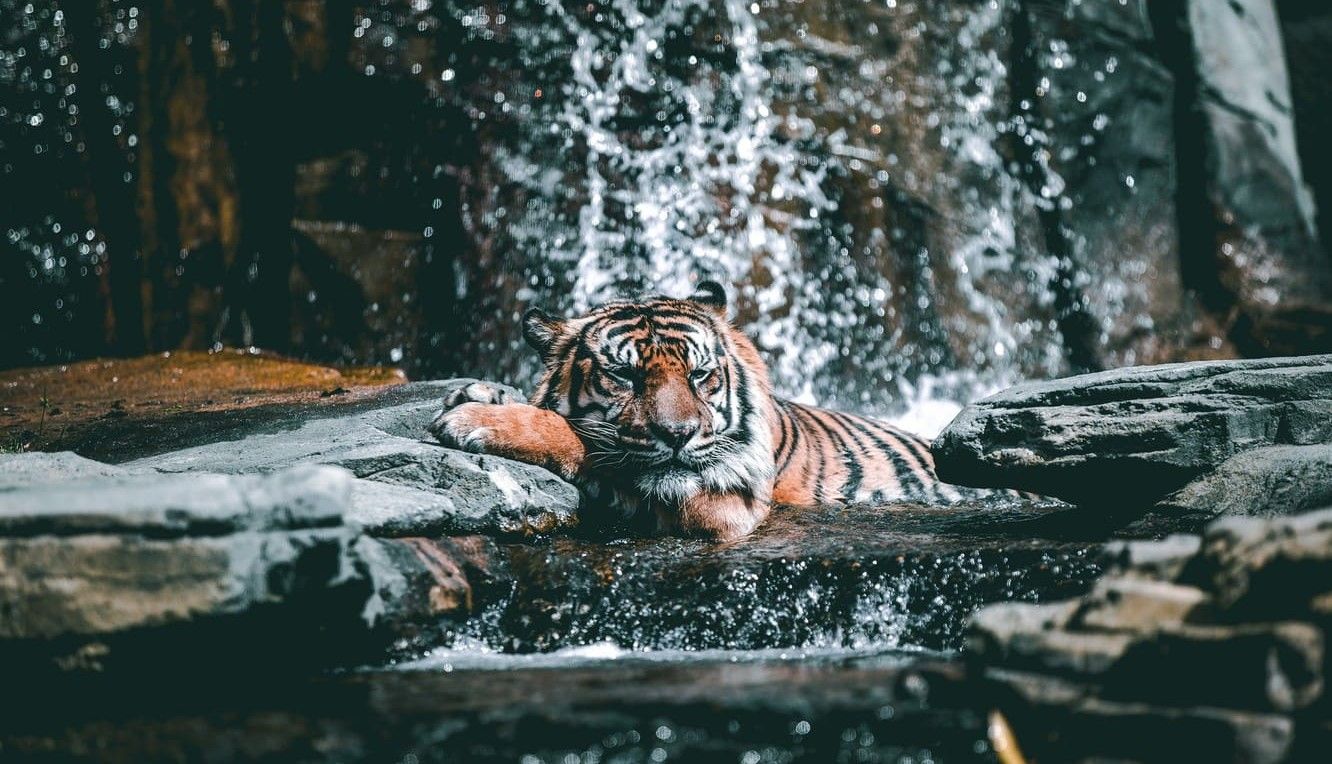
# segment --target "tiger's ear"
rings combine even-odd
[[[538,308],[529,308],[524,314],[522,320],[524,338],[528,344],[544,356],[552,350],[565,325],[565,321],[555,317]]]
[[[725,288],[716,281],[706,280],[700,282],[696,287],[694,293],[690,295],[689,300],[706,306],[721,314],[725,314],[727,307],[727,296]]]

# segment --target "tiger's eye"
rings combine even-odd
[[[634,367],[622,365],[623,366],[603,366],[602,370],[605,375],[620,384],[628,386],[633,384],[636,373],[636,369]]]

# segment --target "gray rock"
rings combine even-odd
[[[81,479],[0,491],[0,534],[8,538],[44,535],[61,537],[91,534],[136,534],[158,538],[228,534],[246,531],[272,531],[340,527],[349,505],[352,479],[344,470],[309,465],[275,473],[268,477],[207,474],[176,475],[126,474]]]
[[[233,441],[223,441],[153,456],[127,463],[125,467],[175,473],[206,471],[231,474],[262,473],[298,464],[321,464],[345,467],[359,479],[355,484],[347,520],[375,535],[418,535],[448,533],[491,533],[525,535],[550,532],[577,524],[578,490],[542,468],[500,458],[454,451],[420,439],[440,405],[437,400],[410,403],[342,416],[314,419],[278,432],[255,432]],[[476,380],[462,379],[435,385],[441,398],[450,390]],[[524,399],[515,389],[504,388],[518,400]]]
[[[1100,674],[1106,671],[1122,656],[1134,639],[1131,633],[1070,632],[1067,627],[1078,607],[1074,601],[1047,604],[1005,603],[988,606],[975,614],[971,620],[966,642],[968,652],[975,658],[987,663],[1022,669],[1038,669],[1055,673]]]
[[[1195,513],[1203,515],[1248,515],[1267,517],[1294,514],[1332,505],[1332,444],[1302,446],[1273,446],[1239,453],[1223,462],[1213,471],[1205,474],[1161,501],[1157,507],[1177,513]]]
[[[91,478],[68,485],[37,485],[0,493],[0,633],[3,640],[47,639],[74,635],[99,636],[210,619],[235,617],[296,601],[317,599],[357,577],[347,549],[353,535],[340,523],[350,499],[352,477],[343,470],[309,465],[265,477],[140,475]]]
[[[1168,355],[1195,312],[1191,297],[1180,285],[1177,185],[1172,73],[1162,63],[1146,0],[1119,2],[1065,3],[1057,12],[1047,3],[1015,3],[1011,15],[1030,28],[1030,58],[1018,55],[1010,64],[1010,82],[1025,84],[1013,94],[1031,104],[1031,115],[1016,123],[1017,137],[1035,140],[1040,198],[1035,204],[1042,223],[1043,247],[1061,263],[1056,298],[1069,306],[1059,310],[1057,320],[1066,351],[1075,366],[1117,366]]]
[[[1237,454],[1264,446],[1332,443],[1332,356],[1301,357],[1189,363],[1130,368],[1015,386],[965,408],[932,445],[938,473],[946,481],[976,486],[1021,488],[1085,504],[1145,507]]]

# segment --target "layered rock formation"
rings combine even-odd
[[[1327,590],[1332,579],[1332,509],[1285,519],[1234,518],[1217,521],[1200,537],[1120,545],[1114,569],[1081,598],[1039,605],[1007,604],[988,607],[974,616],[968,638],[968,653],[989,679],[1011,692],[1004,704],[1030,754],[1060,760],[1085,760],[1103,757],[1142,760],[1212,751],[1226,759],[1259,762],[1298,760],[1325,749],[1330,731],[1326,679],[1331,666],[1326,640],[1332,617]],[[1167,739],[1151,733],[1168,725],[1173,732]]]
[[[469,384],[474,380],[455,380],[443,383],[422,383],[434,396],[422,401],[342,416],[317,417],[282,432],[253,432],[237,440],[220,441],[129,462],[125,467],[171,473],[205,471],[232,474],[260,474],[298,464],[320,464],[344,467],[356,475],[347,519],[376,535],[414,535],[454,533],[479,533],[522,536],[554,531],[575,525],[578,491],[546,470],[508,460],[443,449],[426,440],[425,426],[439,409],[443,396],[455,386]],[[509,389],[521,401],[521,394]]]
[[[63,455],[0,455],[0,469],[10,473],[0,498],[0,630],[6,671],[40,670],[49,660],[64,668],[102,669],[111,664],[139,665],[152,651],[178,641],[175,652],[150,658],[162,670],[181,668],[176,660],[193,661],[189,648],[210,650],[215,665],[256,664],[321,665],[337,655],[356,655],[370,624],[358,623],[369,587],[351,549],[355,534],[342,523],[351,499],[351,475],[331,467],[298,467],[265,477],[215,475],[166,476],[114,468]],[[322,630],[344,641],[334,648],[316,639]],[[268,645],[261,656],[251,654],[260,641]]]
[[[1332,442],[1332,355],[1138,367],[1019,385],[968,406],[943,432],[932,446],[941,478],[968,485],[1018,487],[1090,505],[1134,510],[1156,504],[1201,512],[1292,512],[1317,506],[1327,494],[1327,444]]]

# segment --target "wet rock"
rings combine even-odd
[[[170,682],[151,675],[136,683],[134,713],[126,713],[126,693],[114,687],[80,684],[40,693],[0,718],[0,744],[8,758],[68,761],[80,756],[101,761],[296,760],[311,762],[384,762],[415,758],[423,762],[612,761],[645,762],[654,758],[690,762],[770,760],[814,761],[971,761],[987,749],[987,707],[958,666],[928,656],[905,663],[900,655],[845,652],[779,655],[642,654],[614,652],[606,656],[568,654],[552,656],[441,655],[397,669],[363,670],[291,681],[201,682],[189,675]]]
[[[1174,78],[1162,61],[1146,0],[1105,3],[1061,3],[1029,0],[1015,4],[1011,15],[1014,43],[1028,48],[1011,63],[1009,78],[1015,83],[1016,137],[1026,140],[1029,153],[1018,152],[1036,196],[1032,203],[1041,221],[1044,249],[1054,259],[1063,258],[1049,287],[1054,296],[1061,343],[1073,369],[1101,368],[1173,359],[1199,312],[1192,296],[1182,289],[1176,209]]]
[[[1271,764],[1288,760],[1296,741],[1296,723],[1287,715],[1236,710],[1206,706],[1180,707],[1142,702],[1107,701],[1062,686],[1052,693],[1048,677],[1007,673],[999,680],[1021,698],[1006,705],[1006,712],[1026,753],[1054,761],[1098,762],[1103,761],[1165,762],[1170,761],[1238,761]]]
[[[383,539],[361,536],[356,541],[353,548],[358,560],[364,564],[371,584],[371,593],[364,612],[368,625],[392,635],[396,642],[396,652],[423,650],[437,644],[448,619],[472,616],[478,607],[499,596],[495,589],[509,583],[496,575],[498,553],[494,540],[481,536],[432,539],[413,537]]]
[[[353,535],[341,522],[350,500],[352,478],[342,469],[305,465],[265,476],[126,474],[31,485],[0,492],[0,630],[7,665],[30,670],[52,659],[66,667],[136,664],[151,657],[156,646],[174,643],[178,657],[192,650],[216,651],[216,662],[253,661],[248,644],[270,638],[273,648],[263,659],[295,660],[291,649],[326,660],[339,651],[359,649],[366,588],[350,548]],[[300,641],[336,623],[349,628],[344,644],[300,645]],[[269,635],[274,627],[289,631]]]
[[[1237,454],[1161,501],[1158,506],[1168,511],[1181,514],[1194,513],[1201,515],[1250,515],[1264,517],[1295,514],[1332,505],[1332,445],[1310,445],[1306,446],[1276,446],[1251,450]]]
[[[1310,705],[1323,691],[1323,634],[1312,625],[1292,622],[1220,626],[1180,623],[1177,611],[1168,610],[1157,623],[1141,605],[1085,621],[1074,612],[1080,608],[1067,602],[1044,605],[1005,604],[986,608],[975,616],[967,643],[970,654],[977,660],[1011,668],[1070,676],[1096,684],[1104,698],[1139,699],[1179,706],[1207,705],[1268,711],[1292,711]]]
[[[1080,503],[1147,506],[1238,453],[1265,446],[1326,444],[1332,441],[1332,355],[1193,363],[1122,369],[1044,382],[1020,384],[969,406],[943,431],[933,446],[937,469],[942,479],[967,485],[1022,488]]]
[[[541,534],[577,524],[578,490],[541,468],[496,457],[453,451],[425,441],[425,427],[440,407],[439,401],[448,391],[476,380],[453,380],[443,383],[422,383],[432,395],[424,400],[351,413],[320,416],[318,411],[281,430],[262,424],[232,440],[219,441],[136,460],[124,466],[173,473],[203,470],[231,474],[256,474],[299,464],[323,464],[344,467],[357,476],[347,520],[376,535],[417,535],[451,533]],[[522,395],[508,388],[518,400]]]
[[[727,546],[686,539],[629,539],[612,542],[560,537],[541,544],[499,544],[488,565],[490,580],[472,578],[478,616],[454,625],[449,644],[484,645],[497,651],[523,653],[609,643],[642,649],[754,649],[805,646],[911,645],[936,649],[957,649],[965,619],[982,604],[1010,599],[1031,600],[1078,592],[1100,571],[1093,541],[1030,537],[1029,521],[1053,510],[1043,507],[1010,507],[1000,521],[991,505],[933,508],[899,505],[838,510],[779,511],[752,536]]]
[[[1332,96],[1332,86],[1324,74],[1332,68],[1332,7],[1295,0],[1278,0],[1277,4],[1290,76],[1298,145],[1305,177],[1311,187],[1319,210],[1318,225],[1325,251],[1332,255],[1332,170],[1332,148],[1327,141],[1309,137],[1332,134],[1332,113],[1324,107]]]

